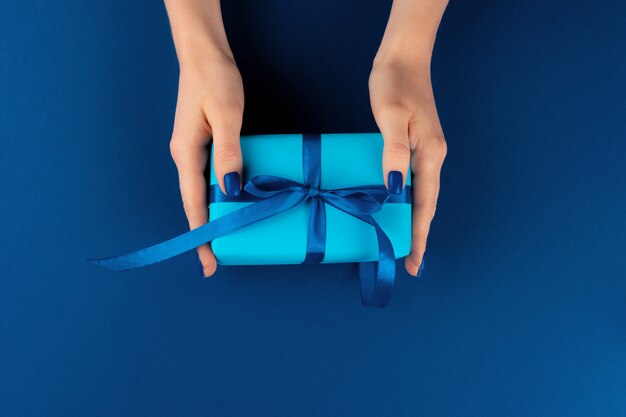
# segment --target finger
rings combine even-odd
[[[213,152],[214,170],[220,188],[224,194],[231,196],[239,196],[241,187],[242,156],[240,144],[240,135],[242,120],[242,116],[241,112],[235,110],[221,113],[215,120],[211,121],[211,125],[213,140]]]
[[[172,139],[170,145],[171,153],[178,170],[181,195],[185,212],[191,230],[205,224],[208,220],[208,208],[206,196],[206,180],[204,174],[208,157],[207,145],[208,141],[208,126],[202,115],[186,115],[177,113]],[[217,261],[208,243],[198,247],[197,252],[205,277],[211,276],[216,271]]]
[[[414,276],[418,275],[425,251],[431,223],[435,214],[440,185],[440,177],[441,169],[445,155],[445,144],[443,152],[436,149],[441,145],[432,145],[427,149],[415,149],[411,162],[413,174],[412,244],[410,253],[405,259],[405,266],[408,273]]]
[[[383,109],[378,111],[375,117],[384,140],[383,156],[382,161],[385,184],[391,194],[400,194],[405,185],[410,159],[410,152],[408,128],[408,112],[400,107],[388,106]]]

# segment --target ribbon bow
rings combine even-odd
[[[387,189],[382,185],[360,186],[341,189],[325,190],[320,188],[321,178],[320,162],[321,158],[321,135],[303,135],[303,160],[304,184],[280,177],[264,175],[252,177],[244,186],[241,196],[231,198],[221,194],[219,201],[255,201],[255,203],[236,210],[195,229],[162,243],[120,256],[90,260],[90,262],[117,271],[123,271],[159,262],[190,250],[249,225],[281,213],[309,200],[310,206],[306,255],[303,263],[310,264],[321,263],[324,259],[326,240],[326,203],[371,225],[375,229],[379,252],[378,262],[363,262],[359,264],[359,271],[362,303],[367,306],[384,307],[388,302],[393,288],[395,277],[395,258],[391,241],[372,216],[381,209],[390,197]],[[216,195],[219,191],[212,190],[212,195]]]

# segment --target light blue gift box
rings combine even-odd
[[[362,304],[367,306],[384,307],[389,301],[395,278],[395,259],[408,255],[411,242],[411,188],[408,175],[407,182],[400,195],[390,195],[384,185],[381,161],[383,142],[380,134],[296,134],[286,135],[241,136],[241,144],[244,161],[243,181],[245,185],[240,197],[225,196],[218,187],[211,160],[210,199],[210,222],[166,241],[124,255],[90,260],[94,264],[120,271],[141,267],[165,260],[194,249],[210,241],[219,263],[225,265],[245,265],[358,262]]]
[[[303,262],[306,255],[310,201],[307,200],[293,208],[215,239],[211,244],[219,264],[227,265],[299,264]],[[384,185],[382,166],[383,139],[380,133],[353,133],[349,134],[321,134],[321,189],[327,190],[370,185]],[[278,134],[242,136],[241,143],[244,165],[242,184],[256,176],[267,174],[303,183],[303,134]],[[326,245],[323,263],[362,262],[377,261],[379,256],[375,229],[371,225],[326,203]],[[373,217],[391,241],[396,259],[409,254],[411,243],[410,175],[407,175],[406,187],[401,191],[408,194],[407,199],[409,203],[387,202]],[[220,191],[211,160],[210,184],[211,188],[210,222],[255,202],[224,202],[214,198]]]

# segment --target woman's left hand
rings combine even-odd
[[[385,181],[390,193],[399,194],[405,185],[409,164],[412,171],[413,208],[412,221],[412,242],[411,251],[405,260],[405,266],[408,273],[416,277],[420,272],[431,222],[435,214],[440,184],[440,173],[447,151],[447,146],[436,109],[430,77],[429,63],[414,57],[376,57],[369,79],[370,98],[373,114],[384,139],[383,170]]]

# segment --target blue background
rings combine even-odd
[[[171,237],[187,228],[168,145],[175,106],[178,70],[164,7],[160,1],[51,1],[0,2],[0,254],[0,416],[134,416],[138,415],[287,416],[351,415],[360,416],[626,416],[626,191],[625,146],[626,116],[626,3],[614,1],[453,1],[444,16],[433,60],[433,78],[439,111],[449,145],[436,221],[432,228],[423,279],[400,273],[391,304],[385,310],[362,308],[353,265],[221,268],[211,281],[199,278],[193,253],[141,270],[117,274],[81,263],[80,259],[120,253]],[[226,1],[224,7],[226,26],[246,87],[245,133],[375,131],[366,89],[370,66],[388,16],[389,2]]]

